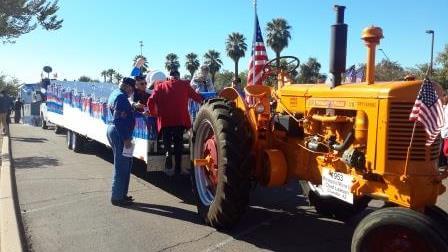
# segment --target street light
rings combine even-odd
[[[382,53],[385,57],[387,60],[388,61],[390,61],[389,57],[387,56],[382,48],[377,49],[382,52]]]
[[[428,68],[429,74],[432,74],[433,72],[433,56],[434,40],[434,31],[432,30],[426,30],[426,31],[427,34],[431,34],[431,41],[432,39],[431,46],[431,55],[429,69]]]

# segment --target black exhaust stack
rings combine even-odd
[[[341,84],[342,79],[342,75],[345,71],[346,65],[347,37],[347,30],[348,26],[344,22],[344,16],[345,6],[334,5],[334,8],[336,12],[336,24],[331,26],[331,39],[330,54],[329,71],[333,76],[330,84],[332,89],[333,88]]]

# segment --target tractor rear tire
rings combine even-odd
[[[371,199],[367,196],[359,198],[355,198],[353,205],[328,195],[321,195],[318,190],[313,190],[309,183],[311,182],[304,181],[300,181],[301,188],[304,195],[308,197],[309,204],[315,207],[317,213],[325,217],[334,218],[339,220],[346,221],[356,216],[366,209]]]
[[[214,98],[207,101],[200,109],[195,120],[193,128],[191,151],[192,160],[205,158],[210,148],[206,144],[211,142],[212,149],[216,158],[214,165],[214,175],[210,175],[210,170],[202,166],[194,166],[192,161],[192,170],[191,175],[193,191],[195,195],[197,202],[198,213],[207,224],[218,229],[228,229],[235,225],[244,213],[248,205],[250,189],[250,154],[252,142],[250,127],[243,111],[235,107],[233,102],[218,98]]]
[[[351,251],[356,252],[360,251],[364,252],[377,251],[430,251],[434,252],[439,251],[448,251],[448,244],[438,223],[426,215],[410,209],[398,207],[389,207],[380,209],[366,216],[357,226],[354,232],[351,245]]]

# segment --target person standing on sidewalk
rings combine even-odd
[[[157,125],[159,134],[162,134],[164,147],[166,152],[165,170],[172,170],[172,156],[174,153],[175,161],[175,170],[176,174],[179,174],[181,170],[182,145],[183,135],[184,131],[192,126],[188,112],[188,100],[192,99],[200,104],[204,100],[190,85],[188,81],[178,79],[180,75],[177,70],[170,72],[170,79],[156,85],[152,94],[148,101],[148,107],[152,115],[157,117]],[[172,145],[174,145],[174,149],[173,151]]]
[[[108,106],[112,115],[112,122],[110,122],[107,131],[108,140],[112,148],[114,157],[114,173],[112,183],[112,189],[111,204],[118,206],[124,206],[131,205],[133,200],[132,196],[127,195],[128,191],[132,162],[132,157],[123,156],[123,148],[132,148],[132,137],[135,121],[133,109],[128,99],[133,94],[135,87],[135,80],[131,78],[123,78],[119,86],[119,89],[114,90],[109,97],[108,102]]]
[[[2,90],[0,93],[0,122],[2,129],[2,133],[3,135],[7,135],[9,132],[9,127],[7,121],[8,112],[11,110],[12,99],[7,95],[5,90]]]
[[[23,112],[24,105],[20,98],[17,98],[13,105],[14,111],[14,123],[19,123],[22,115],[22,110]]]

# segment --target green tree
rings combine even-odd
[[[177,55],[173,53],[169,53],[166,57],[165,67],[169,73],[170,72],[175,70],[177,71],[179,69],[180,65]]]
[[[275,53],[277,59],[276,63],[277,67],[280,67],[280,61],[279,59],[281,51],[285,48],[288,47],[289,41],[291,38],[290,31],[291,27],[285,19],[281,18],[277,18],[267,23],[266,33],[267,31],[267,43]]]
[[[224,70],[224,71],[216,73],[216,80],[214,83],[215,88],[218,92],[224,88],[224,87],[228,87],[231,86],[232,79],[234,78],[234,73],[230,71],[226,70]]]
[[[134,63],[138,60],[136,59],[142,58],[146,61],[145,62],[141,68],[142,69],[140,69],[142,73],[144,73],[148,71],[148,69],[147,58],[145,56],[141,55],[136,55],[134,58],[133,64],[136,64]]]
[[[115,79],[116,83],[121,83],[119,82],[123,79],[123,75],[119,74],[121,73],[116,72],[114,75],[114,81]]]
[[[298,79],[298,83],[318,83],[322,76],[320,73],[321,64],[318,62],[316,58],[310,57],[305,64],[300,65],[300,67]]]
[[[59,30],[62,26],[63,19],[58,19],[56,13],[59,9],[57,0],[53,2],[45,0],[2,0],[0,3],[0,39],[3,43],[10,42],[14,42],[14,40],[22,35],[30,32],[37,28],[37,24],[46,30]]]
[[[448,44],[446,44],[443,51],[439,53],[436,59],[436,63],[440,65],[440,68],[435,75],[437,80],[444,88],[448,88]]]
[[[405,77],[406,73],[404,69],[399,63],[395,61],[391,61],[386,59],[382,59],[379,63],[376,64],[375,71],[375,80],[378,81],[392,81],[401,80]]]
[[[108,74],[107,70],[103,70],[100,74],[104,79],[103,83],[104,82],[106,82],[106,77],[107,79]]]
[[[220,58],[220,53],[215,50],[209,50],[208,52],[204,54],[204,64],[208,65],[209,67],[212,78],[213,84],[215,81],[215,75],[220,69],[222,65],[222,61]]]
[[[239,73],[239,78],[241,79],[241,83],[242,87],[248,86],[247,85],[247,80],[248,74],[248,70],[245,70]]]
[[[14,78],[10,79],[7,79],[5,75],[0,75],[0,90],[5,90],[6,94],[11,97],[17,97],[19,89],[19,85],[18,87],[19,82],[18,79]]]
[[[107,71],[108,82],[112,82],[111,83],[113,82],[113,77],[116,73],[117,72],[113,69],[109,69],[105,71]]]
[[[79,77],[78,81],[83,82],[92,82],[92,79],[90,77],[83,75]]]
[[[191,79],[195,71],[199,68],[200,64],[198,59],[198,55],[194,53],[190,53],[186,55],[186,61],[185,66],[187,70],[190,73]]]
[[[243,34],[235,32],[229,34],[227,39],[226,42],[226,47],[227,55],[234,61],[235,65],[235,72],[234,70],[235,79],[238,75],[238,65],[239,59],[245,56],[245,52],[247,49],[247,45],[245,42],[246,39]]]

